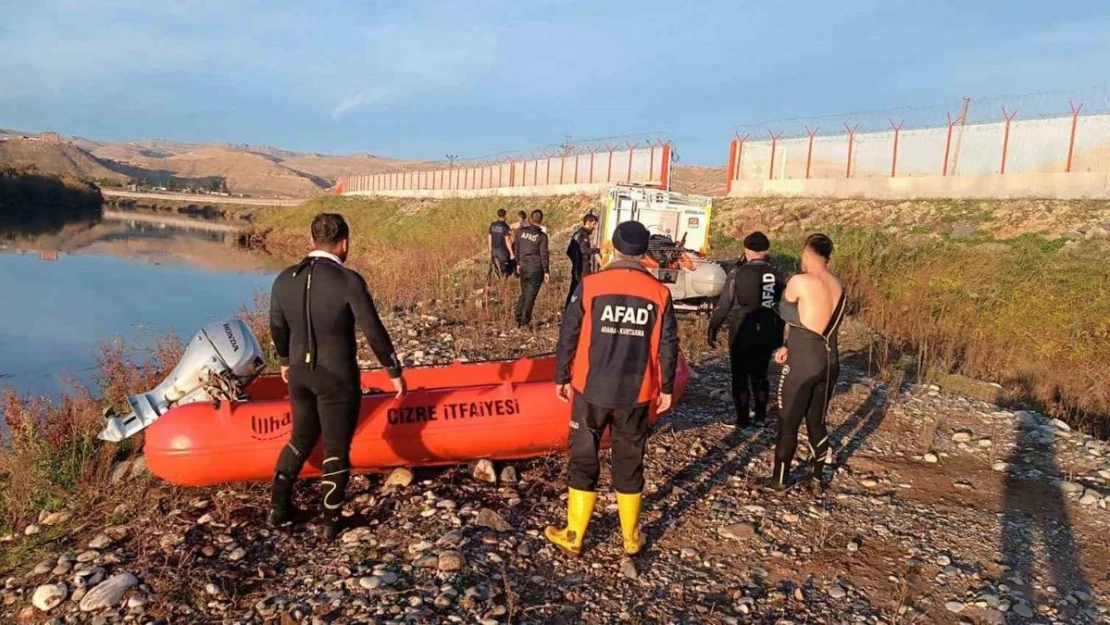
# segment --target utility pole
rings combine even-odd
[[[445,156],[449,163],[449,166],[453,168],[455,161],[458,157],[458,155],[456,154],[446,154]]]

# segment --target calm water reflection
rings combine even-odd
[[[257,293],[267,292],[276,268],[270,260],[238,250],[224,227],[155,217],[110,215],[98,224],[73,224],[55,234],[0,243],[0,388],[13,388],[21,392],[53,394],[60,388],[64,373],[87,383],[94,382],[95,354],[104,342],[122,338],[139,349],[148,348],[171,329],[184,341],[209,322],[234,315],[241,306],[252,304]]]

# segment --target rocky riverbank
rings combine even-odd
[[[606,481],[582,559],[571,560],[542,540],[543,526],[564,519],[564,458],[355,477],[351,489],[355,527],[333,544],[323,543],[316,523],[276,531],[264,524],[268,492],[260,485],[181,490],[147,476],[141,460],[117,467],[116,492],[80,518],[61,510],[3,539],[2,549],[22,552],[24,560],[3,574],[0,614],[18,622],[457,623],[814,623],[1109,623],[1110,547],[1106,542],[1110,488],[1110,446],[1033,412],[1011,410],[933,387],[868,376],[863,355],[849,354],[830,418],[836,465],[831,490],[818,500],[798,488],[779,496],[761,487],[758,479],[769,472],[774,426],[736,432],[720,423],[729,413],[726,364],[711,357],[694,366],[696,376],[677,411],[658,425],[649,445],[644,527],[650,546],[633,561],[622,557],[614,499]],[[386,317],[410,364],[479,357],[464,334],[434,315],[413,311]],[[551,327],[535,333],[500,332],[486,339],[549,349]],[[297,492],[302,505],[318,508],[321,493],[308,483]]]

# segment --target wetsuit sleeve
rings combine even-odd
[[[734,300],[736,285],[736,277],[737,271],[733,270],[728,274],[721,294],[718,299],[710,318],[708,333],[709,340],[715,340],[721,328],[726,321],[731,310]]]
[[[662,328],[659,351],[659,358],[661,378],[660,391],[664,394],[673,394],[674,384],[677,368],[679,347],[678,326],[672,300],[668,293],[662,319]]]
[[[280,299],[278,293],[278,286],[284,274],[275,279],[272,289],[270,301],[270,329],[273,342],[281,365],[289,366],[289,350],[290,332],[288,322],[280,305]]]
[[[540,255],[540,261],[545,274],[550,274],[549,263],[549,239],[546,234],[542,234],[539,241],[540,249],[539,251]]]
[[[402,370],[400,362],[396,355],[392,341],[379,316],[364,279],[355,272],[351,271],[348,290],[348,301],[357,322],[362,329],[372,350],[379,361],[387,370],[391,378],[400,377]]]
[[[557,355],[556,384],[568,384],[572,378],[572,366],[578,347],[584,314],[584,308],[582,300],[583,285],[579,285],[565,311],[561,327],[556,351]]]

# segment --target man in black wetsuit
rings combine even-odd
[[[535,300],[542,285],[550,280],[548,236],[542,227],[543,213],[539,210],[532,210],[529,224],[518,229],[514,237],[515,254],[517,261],[517,271],[521,281],[521,293],[516,306],[515,314],[518,327],[527,327],[531,322]]]
[[[592,237],[598,223],[598,218],[591,213],[583,217],[582,225],[574,233],[566,251],[572,265],[571,282],[564,308],[569,304],[581,281],[584,277],[596,271],[595,260],[596,255],[600,252],[599,248],[593,246]]]
[[[770,242],[766,235],[759,231],[749,234],[744,240],[744,262],[729,273],[710,320],[708,335],[708,344],[715,348],[718,331],[729,320],[729,349],[732,379],[732,395],[736,412],[735,420],[730,424],[739,427],[746,427],[750,424],[749,401],[754,400],[754,417],[757,422],[765,420],[769,398],[768,368],[773,352],[782,344],[783,324],[774,311],[774,307],[781,299],[786,284],[781,275],[768,261]]]
[[[506,209],[498,209],[497,214],[497,220],[491,223],[488,233],[487,245],[491,260],[491,264],[502,279],[512,275],[511,262],[513,255],[511,243],[511,229],[506,220]]]
[[[839,373],[838,333],[845,314],[846,296],[841,283],[827,268],[833,249],[833,242],[825,234],[811,234],[806,240],[801,259],[802,272],[792,277],[777,308],[779,315],[787,323],[786,345],[775,351],[774,360],[783,366],[779,387],[780,419],[771,486],[778,491],[788,488],[790,467],[796,450],[800,425],[805,420],[811,461],[808,483],[813,494],[823,494],[823,471],[830,449],[826,418]],[[803,306],[806,311],[806,319],[802,315]]]
[[[283,379],[288,383],[293,422],[291,439],[278,456],[272,493],[271,522],[277,526],[301,516],[292,503],[293,485],[321,435],[323,440],[322,483],[329,488],[324,498],[325,535],[330,540],[340,533],[341,513],[350,471],[349,450],[358,420],[361,397],[360,373],[357,358],[356,324],[361,327],[379,361],[387,368],[398,398],[406,392],[401,366],[362,276],[344,266],[349,247],[349,229],[341,214],[317,214],[310,227],[315,250],[297,264],[284,270],[274,281],[271,298],[270,325]]]

